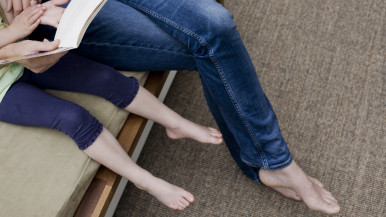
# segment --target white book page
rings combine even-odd
[[[102,5],[100,5],[106,1],[100,0],[71,0],[62,17],[58,26],[55,38],[60,40],[60,44],[59,47],[66,47],[77,48],[83,35],[85,30],[82,31],[83,28],[87,28],[93,17],[95,16],[94,11],[98,11]]]

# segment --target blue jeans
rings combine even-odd
[[[267,170],[281,169],[289,165],[292,161],[292,157],[286,143],[281,134],[277,119],[271,106],[261,87],[252,62],[237,31],[231,15],[224,7],[213,0],[109,0],[90,26],[84,38],[80,47],[76,52],[87,57],[120,69],[129,70],[156,70],[181,69],[195,70],[199,72],[207,103],[223,135],[225,143],[234,159],[246,175],[259,183],[258,172],[260,168]]]

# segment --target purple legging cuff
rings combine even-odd
[[[78,147],[80,150],[84,150],[86,149],[93,144],[101,133],[103,129],[103,125],[101,124],[97,121],[94,126],[94,127],[89,128],[89,131],[88,131],[86,136],[79,141],[75,141],[78,146]]]
[[[133,101],[137,94],[139,89],[139,84],[138,80],[134,77],[129,77],[126,82],[127,83],[129,83],[130,84],[125,86],[127,89],[127,94],[122,95],[122,97],[112,97],[111,96],[110,101],[118,107],[122,109],[126,108]]]

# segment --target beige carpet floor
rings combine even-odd
[[[342,209],[338,216],[386,216],[386,74],[386,2],[382,0],[346,0],[342,1],[324,0],[226,0],[225,6],[234,14],[236,23],[253,60],[262,85],[276,112],[283,132],[296,161],[309,174],[320,179],[339,201]],[[146,193],[137,189],[131,184],[127,187],[116,211],[115,217],[132,216],[285,216],[326,216],[321,213],[310,211],[303,203],[284,198],[277,193],[262,185],[255,184],[243,175],[233,161],[225,146],[204,145],[190,140],[175,141],[168,139],[163,128],[158,125],[154,125],[138,164],[158,176],[190,191],[196,196],[196,202],[183,211],[170,210]],[[169,106],[188,119],[204,125],[216,126],[205,103],[197,72],[182,71],[178,73],[165,102]]]

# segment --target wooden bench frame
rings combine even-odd
[[[97,172],[73,217],[104,217],[117,190],[118,185],[121,181],[122,177],[104,166],[101,166]],[[137,144],[144,130],[147,120],[144,118],[130,113],[117,138],[119,142],[127,153],[132,156],[137,146]],[[157,97],[159,97],[161,91],[164,86],[166,81],[172,77],[171,80],[173,80],[175,73],[174,71],[172,75],[170,71],[159,71],[157,72],[150,72],[144,87],[145,88]],[[223,4],[224,0],[217,0],[217,2]]]

